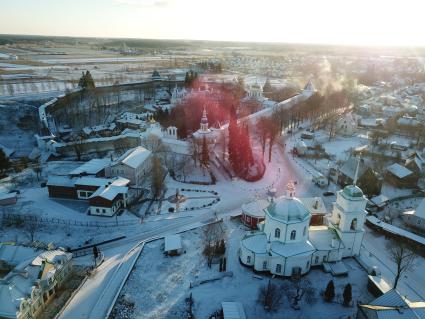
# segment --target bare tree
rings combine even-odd
[[[295,309],[300,309],[300,304],[299,306],[300,301],[304,298],[309,305],[315,302],[316,289],[314,288],[309,280],[304,278],[300,278],[302,279],[297,280],[291,284],[285,282],[282,286],[282,290],[289,292],[290,303],[291,301],[291,307]]]
[[[396,264],[396,274],[393,288],[396,289],[400,278],[402,274],[409,270],[413,269],[416,261],[417,257],[416,253],[409,249],[406,244],[398,241],[392,241],[387,247],[389,251],[390,255],[390,259]]]
[[[149,150],[155,155],[159,156],[163,155],[168,151],[167,147],[163,144],[162,140],[157,135],[151,134],[146,137],[142,139],[141,144],[144,147]]]
[[[71,140],[72,146],[74,150],[77,160],[78,162],[79,160],[80,162],[83,151],[83,141],[84,141],[81,135],[79,134],[77,135],[72,137]]]
[[[283,299],[282,301],[283,296],[282,292],[280,290],[278,285],[274,284],[269,280],[267,285],[260,287],[258,295],[258,302],[263,306],[266,311],[271,312],[277,311],[281,305],[283,301]]]
[[[205,226],[204,231],[204,244],[205,242],[203,254],[207,257],[208,266],[211,267],[213,257],[217,254],[219,248],[221,243],[225,241],[225,232],[223,228],[222,221],[214,223]]]
[[[267,138],[268,132],[268,128],[269,120],[265,117],[263,117],[259,119],[256,124],[257,131],[259,135],[262,149],[262,153],[264,156],[265,151]]]
[[[279,134],[279,127],[275,121],[270,120],[267,129],[269,140],[269,162],[271,162],[272,154],[272,148],[276,139]]]
[[[40,162],[41,160],[39,157],[36,161],[36,162],[33,167],[34,172],[36,173],[37,180],[38,182],[41,175],[42,171],[42,166]]]
[[[152,156],[152,160],[151,179],[151,189],[154,199],[156,199],[160,197],[164,189],[165,185],[164,181],[165,175],[165,171],[163,167],[162,166],[160,159],[156,156]]]
[[[194,162],[194,165],[197,166],[197,163],[199,155],[199,146],[196,141],[196,140],[192,138],[190,139],[189,140],[189,153]]]
[[[26,233],[28,237],[31,242],[34,242],[36,235],[40,229],[41,227],[41,225],[39,221],[38,216],[34,215],[25,215],[26,218],[24,222],[24,230]]]

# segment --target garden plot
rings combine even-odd
[[[350,317],[356,313],[356,307],[345,307],[341,304],[343,288],[349,282],[353,287],[353,305],[358,301],[367,302],[374,298],[366,290],[367,277],[360,265],[352,259],[345,260],[349,273],[347,277],[339,277],[335,278],[319,269],[313,270],[303,278],[309,280],[316,291],[314,301],[308,305],[305,300],[301,300],[301,310],[295,310],[290,307],[285,290],[282,289],[283,303],[277,312],[271,313],[265,312],[262,306],[257,303],[259,288],[267,284],[269,278],[274,284],[291,286],[289,279],[273,278],[263,275],[255,275],[252,270],[241,265],[238,258],[239,241],[245,232],[238,222],[229,222],[224,225],[228,235],[227,248],[227,271],[233,273],[233,277],[228,277],[202,284],[190,289],[190,284],[218,276],[219,264],[213,264],[210,270],[207,266],[206,258],[202,255],[203,245],[203,231],[200,229],[182,234],[185,254],[175,257],[164,257],[162,250],[162,240],[147,244],[133,271],[123,289],[111,317],[116,319],[131,318],[184,318],[187,307],[186,300],[191,293],[194,301],[193,310],[195,318],[206,318],[219,309],[222,301],[237,301],[243,304],[247,318],[302,318],[333,319]],[[334,279],[336,296],[333,303],[325,303],[320,295],[330,279]]]
[[[161,209],[161,213],[164,214],[171,212],[178,212],[197,210],[206,208],[210,208],[220,200],[217,192],[213,191],[193,188],[182,188],[178,190],[178,195],[184,199],[178,204],[173,202],[172,198],[176,196],[176,190],[170,189],[166,193],[163,200]]]

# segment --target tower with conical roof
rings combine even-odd
[[[209,131],[208,126],[208,120],[207,115],[206,108],[204,107],[202,116],[200,124],[200,130],[204,132],[208,132]]]

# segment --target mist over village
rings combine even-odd
[[[265,1],[125,0],[59,1],[5,0],[0,3],[0,319],[390,319],[425,319],[425,29],[421,15],[425,6],[418,0],[378,2],[308,0],[302,3]]]

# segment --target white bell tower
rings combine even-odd
[[[206,132],[208,131],[208,122],[207,115],[205,107],[204,106],[203,112],[202,119],[201,117],[200,129],[201,131]]]
[[[335,228],[338,235],[344,244],[343,257],[354,256],[360,254],[360,249],[364,234],[364,230],[363,226],[365,221],[366,211],[365,211],[367,200],[362,191],[356,184],[358,168],[357,166],[356,175],[353,185],[346,186],[343,190],[338,191],[337,195],[337,199],[333,207],[331,221],[331,227]]]

